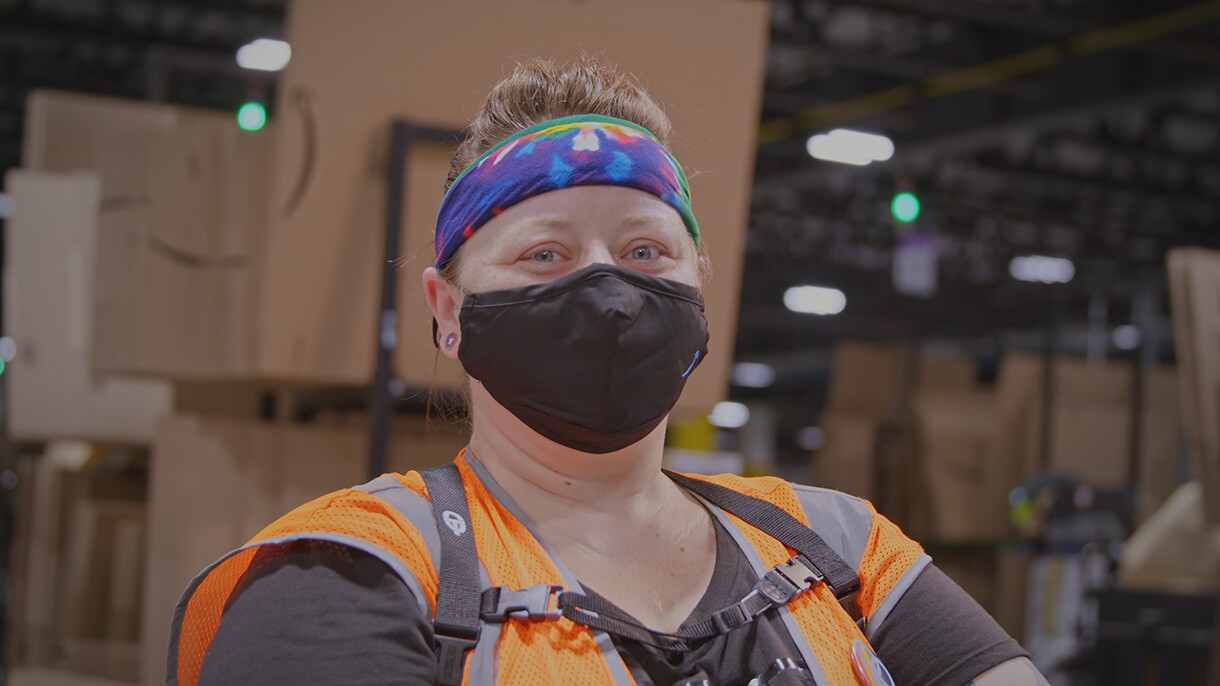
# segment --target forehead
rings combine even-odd
[[[643,226],[666,232],[688,233],[681,217],[674,208],[652,194],[632,188],[612,186],[581,186],[544,193],[527,199],[503,211],[475,232],[464,248],[475,247],[475,243],[485,243],[537,228],[563,228],[578,234],[596,235],[606,230],[621,229],[628,226]]]

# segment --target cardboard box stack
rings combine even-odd
[[[1040,356],[1011,352],[1003,358],[997,386],[999,414],[989,449],[997,462],[1018,465],[1015,474],[1018,480],[1043,470],[1072,476],[1096,487],[1113,489],[1134,486],[1139,519],[1153,512],[1170,495],[1180,479],[1177,465],[1182,446],[1176,372],[1171,368],[1153,368],[1144,372],[1138,451],[1133,444],[1135,369],[1129,362],[1092,363],[1078,358],[1056,358],[1053,368],[1049,436],[1043,436],[1048,404],[1044,386],[1045,364]]]
[[[920,354],[872,343],[846,342],[836,347],[826,410],[819,422],[825,437],[823,446],[815,456],[813,483],[870,499],[888,516],[902,523],[909,517],[909,482],[917,476],[912,458],[911,435],[907,418],[912,394],[943,391],[967,392],[975,386],[975,368],[972,360],[935,353]]]
[[[97,234],[101,189],[98,175],[89,171],[64,174],[11,170],[5,176],[5,188],[19,210],[7,221],[5,235],[4,332],[14,340],[16,353],[6,366],[8,436],[16,440],[41,441],[66,438],[146,444],[171,403],[171,385],[161,380],[108,378],[96,372],[91,363],[97,342],[92,332],[95,313],[92,303],[95,248],[102,243]]]
[[[8,665],[51,668],[125,681],[138,680],[141,631],[139,624],[144,584],[143,566],[146,526],[147,452],[136,449],[108,449],[81,441],[49,442],[41,455],[23,454],[18,458],[17,469],[21,489],[17,500],[13,565],[14,591],[7,634],[6,657]]]
[[[844,343],[836,349],[826,412],[820,422],[826,442],[815,458],[814,483],[873,499],[882,511],[923,544],[951,575],[1019,637],[1024,623],[1025,571],[1034,560],[1013,544],[1009,523],[1009,492],[1025,479],[1043,470],[1073,476],[1098,488],[1135,487],[1138,514],[1145,517],[1163,503],[1177,485],[1181,437],[1174,369],[1149,369],[1143,377],[1138,451],[1133,444],[1135,369],[1127,362],[1090,363],[1082,359],[1062,358],[1054,360],[1051,394],[1044,387],[1046,366],[1042,355],[1011,353],[1003,357],[995,388],[983,388],[974,383],[973,365],[968,358],[917,356],[877,344]],[[1048,406],[1051,422],[1043,435]]]
[[[1170,250],[1168,258],[1169,277],[1184,424],[1196,475],[1203,487],[1203,501],[1208,522],[1214,525],[1220,522],[1220,351],[1217,346],[1220,335],[1220,300],[1216,297],[1220,284],[1220,252],[1196,248]]]

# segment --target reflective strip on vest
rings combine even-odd
[[[789,634],[793,644],[797,646],[810,674],[818,686],[828,686],[828,681],[811,647],[797,625],[788,606],[784,605],[776,610]],[[696,495],[731,536],[748,560],[757,578],[761,578],[770,568],[763,564],[757,552],[734,521],[720,508]]]
[[[425,617],[431,617],[431,602],[436,601],[425,594],[420,579],[440,566],[440,538],[429,500],[416,489],[423,489],[417,474],[387,475],[355,488],[397,512],[416,529],[427,548],[432,569],[413,570],[396,555],[362,537],[326,532],[302,532],[255,541],[230,553],[200,573],[184,591],[174,615],[167,669],[167,684],[179,684],[179,642],[188,602],[210,572],[237,554],[262,546],[312,540],[344,545],[372,555],[389,566],[407,586]],[[834,491],[775,483],[751,494],[784,506],[795,516],[804,515],[811,527],[853,568],[859,570],[874,527],[872,509],[863,501]],[[818,685],[831,686],[833,679],[844,682],[843,669],[848,657],[844,648],[841,664],[838,659],[838,644],[861,634],[824,587],[815,596],[779,609],[778,614]],[[491,498],[533,536],[569,590],[583,592],[578,581],[548,547],[535,527],[471,452],[457,458],[461,466],[468,466],[467,484],[473,474],[482,488],[481,499]],[[755,574],[761,576],[786,553],[781,544],[716,507],[704,502],[748,559]],[[501,676],[499,668],[501,636],[507,637],[504,623],[483,621],[479,643],[467,656],[464,684],[494,684]],[[587,628],[607,669],[610,683],[623,686],[635,683],[609,634]],[[870,608],[870,636],[929,561],[926,555],[909,568],[874,608]],[[812,621],[829,621],[843,631],[830,642],[813,644],[819,637],[809,633]],[[735,477],[711,478],[744,493],[755,487]],[[480,558],[480,579],[483,590],[490,587],[490,577]],[[837,661],[832,665],[823,665],[816,656],[820,652],[825,659]],[[188,676],[180,686],[196,686]],[[596,653],[588,654],[596,665]]]
[[[251,542],[224,555],[199,573],[187,586],[176,605],[171,623],[169,648],[167,652],[166,677],[166,686],[195,686],[199,675],[182,675],[179,671],[179,643],[183,622],[189,601],[196,590],[210,572],[228,560],[245,551],[266,546],[274,546],[303,541],[319,541],[347,546],[370,555],[386,564],[403,582],[416,600],[422,614],[426,616],[431,615],[428,602],[415,575],[401,560],[378,545],[357,537],[327,532],[303,532]]]
[[[510,496],[495,480],[472,452],[466,451],[466,461],[484,486],[534,536],[560,573],[568,590],[578,593],[585,592],[575,577],[549,547],[533,524]],[[632,686],[636,683],[629,673],[611,638],[606,632],[589,628],[617,686]]]
[[[849,565],[858,570],[872,531],[872,511],[861,499],[828,489],[792,484],[793,488],[802,507],[806,514],[810,527],[830,545]],[[867,618],[865,636],[871,641],[879,628],[892,609],[931,561],[929,555],[923,554],[901,577]]]
[[[440,539],[430,501],[402,484],[398,479],[390,475],[383,475],[366,484],[354,488],[383,499],[391,505],[421,533],[429,550],[434,569],[439,570],[440,550]],[[493,622],[482,622],[479,637],[474,649],[467,658],[467,684],[494,684],[497,672],[496,649],[503,625]],[[491,587],[490,579],[485,566],[480,559],[480,591],[484,591]],[[432,617],[432,612],[427,609],[426,598],[424,616]]]

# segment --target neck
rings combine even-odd
[[[661,472],[665,422],[639,442],[621,450],[605,454],[583,453],[546,439],[530,429],[487,394],[478,382],[472,380],[472,410],[473,424],[471,449],[492,476],[535,524],[549,533],[568,531],[574,535],[586,525],[609,515],[621,522],[625,519],[649,519],[679,500],[686,501],[689,497]]]

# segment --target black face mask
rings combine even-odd
[[[536,432],[561,444],[587,453],[608,453],[634,444],[656,428],[677,402],[688,376],[707,354],[708,335],[702,295],[693,287],[611,265],[593,265],[545,284],[466,295],[460,314],[462,336],[458,357],[469,375],[482,382],[490,395]]]

